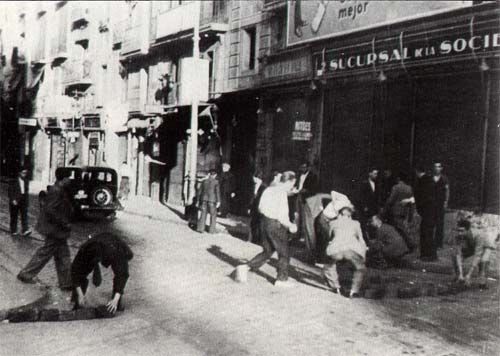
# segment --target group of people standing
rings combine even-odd
[[[278,252],[278,273],[276,285],[288,285],[289,235],[301,237],[317,263],[323,265],[325,282],[335,292],[351,297],[358,297],[367,263],[390,265],[399,265],[405,255],[419,248],[421,260],[437,260],[437,249],[443,246],[443,229],[444,215],[449,199],[449,180],[442,174],[443,166],[437,161],[428,173],[418,169],[413,180],[406,174],[393,175],[389,170],[384,171],[384,176],[380,179],[376,168],[369,168],[367,179],[361,183],[354,205],[347,196],[333,191],[328,203],[318,209],[314,207],[314,197],[319,191],[318,181],[309,164],[301,164],[298,175],[290,171],[282,173],[275,171],[267,184],[256,178],[255,198],[251,208],[251,240],[262,244],[263,251],[238,269],[257,270],[269,259],[274,252]],[[341,290],[335,265],[342,260],[350,261],[355,269],[350,290]]]

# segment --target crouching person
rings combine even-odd
[[[80,247],[71,267],[71,273],[74,289],[72,299],[75,309],[86,305],[86,301],[85,294],[87,290],[88,284],[87,276],[93,271],[93,284],[97,287],[101,284],[102,280],[99,265],[100,262],[107,269],[110,265],[114,274],[113,285],[112,298],[107,304],[107,311],[113,314],[118,310],[122,311],[121,300],[129,275],[129,268],[128,263],[133,257],[133,253],[126,243],[112,233],[102,233],[91,237]]]
[[[334,293],[340,293],[351,298],[360,297],[360,290],[366,268],[365,261],[367,247],[363,238],[360,223],[351,218],[354,209],[349,200],[339,201],[335,203],[339,216],[331,222],[330,226],[333,239],[328,246],[326,252],[333,262],[324,266],[324,275],[327,285],[331,287]],[[342,260],[346,260],[352,263],[355,270],[353,275],[352,286],[350,292],[341,292],[336,263]]]
[[[457,234],[455,238],[455,245],[454,252],[452,256],[452,260],[455,272],[455,280],[470,286],[473,272],[479,265],[479,287],[482,289],[487,289],[487,274],[489,266],[491,254],[496,248],[500,235],[491,233],[478,222],[476,228],[472,230],[470,221],[463,219],[457,223]],[[463,263],[464,259],[472,256],[472,262],[469,270],[464,279]]]
[[[399,267],[403,265],[403,257],[409,253],[409,248],[400,233],[392,226],[383,222],[379,216],[375,215],[371,219],[370,223],[375,232],[375,239],[370,242],[370,251],[372,255],[379,253],[383,256],[384,262],[390,266]]]

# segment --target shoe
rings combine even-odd
[[[33,278],[27,278],[19,274],[18,273],[17,278],[18,280],[24,283],[29,284],[35,284],[38,282]]]
[[[62,286],[59,288],[63,291],[73,291],[74,287],[73,289],[73,286]]]
[[[488,290],[489,288],[486,283],[482,284],[479,284],[479,289],[482,290]]]
[[[335,294],[341,294],[341,292],[339,288],[332,288],[332,292]]]
[[[27,237],[31,235],[32,234],[32,230],[30,229],[26,229],[28,230],[25,230],[22,234],[23,237]]]
[[[357,298],[361,298],[361,295],[359,293],[355,292],[351,292],[349,296],[349,298],[353,299]]]
[[[19,232],[17,231],[13,231],[15,232],[11,232],[11,235],[14,236],[19,236]]]
[[[275,287],[282,287],[286,288],[289,287],[293,287],[294,285],[295,284],[288,280],[284,281],[280,280],[276,280],[274,284]]]

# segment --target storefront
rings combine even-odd
[[[323,94],[323,116],[320,177],[324,191],[335,189],[351,195],[356,193],[361,179],[365,178],[368,167],[372,165],[410,173],[416,165],[429,168],[436,160],[442,163],[451,182],[450,207],[499,213],[499,150],[498,119],[500,34],[498,25],[499,11],[496,2],[477,6],[467,6],[447,12],[434,14],[418,21],[408,20],[369,30],[355,31],[340,37],[314,42],[313,50],[314,78]]]
[[[265,176],[269,175],[272,170],[284,171],[289,170],[297,170],[300,164],[304,162],[309,162],[317,165],[319,161],[318,151],[320,140],[320,124],[317,120],[320,114],[321,94],[312,79],[311,53],[309,46],[285,51],[270,57],[266,60],[263,74],[261,107],[259,111],[259,121],[257,141],[257,157],[256,161],[257,169],[263,171]]]

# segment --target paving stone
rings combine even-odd
[[[13,323],[22,322],[30,322],[37,321],[39,317],[39,310],[36,308],[18,308],[20,309],[15,309],[8,312],[7,317],[8,321]]]
[[[401,299],[408,298],[414,298],[419,297],[423,295],[423,291],[421,287],[419,286],[412,286],[410,287],[400,287],[398,290],[398,298],[403,298]]]
[[[438,289],[436,285],[432,283],[427,283],[424,287],[424,295],[427,296],[437,296]]]
[[[117,314],[115,314],[108,312],[107,307],[106,305],[101,305],[95,308],[95,313],[97,318],[112,318]]]
[[[75,320],[82,320],[95,319],[96,317],[96,312],[95,308],[83,308],[75,310]]]
[[[382,299],[385,295],[385,288],[379,286],[378,288],[374,288],[366,289],[363,294],[364,298],[371,299]]]
[[[59,321],[71,321],[76,320],[76,311],[72,310],[61,310],[59,314]]]
[[[59,321],[59,317],[60,313],[59,309],[45,309],[40,311],[40,315],[38,321]]]

